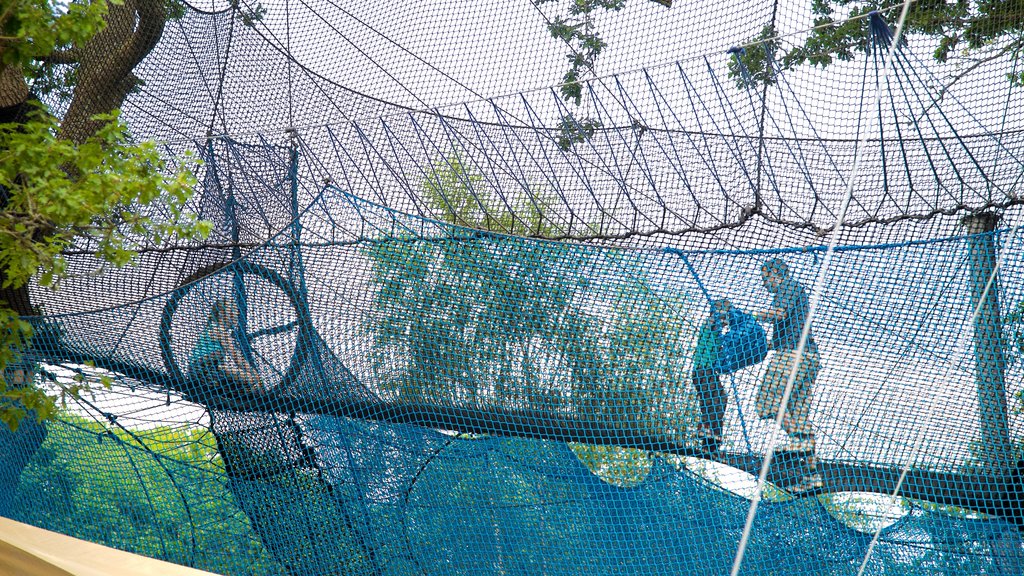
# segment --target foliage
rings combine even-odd
[[[951,83],[985,62],[1005,56],[1009,57],[1011,68],[1006,75],[1015,85],[1024,82],[1024,71],[1019,64],[1020,52],[1024,44],[1024,22],[1019,1],[990,0],[945,2],[938,0],[929,0],[910,3],[903,35],[919,35],[933,38],[937,44],[932,56],[939,62],[958,60],[962,64]],[[803,43],[786,52],[778,61],[779,69],[786,70],[806,63],[824,68],[837,61],[851,61],[859,53],[866,53],[870,46],[869,14],[874,10],[889,15],[899,14],[890,10],[891,4],[877,0],[811,0],[811,10],[814,16],[814,27]],[[778,49],[777,40],[771,40],[766,48],[760,43],[776,36],[774,28],[769,26],[753,39],[741,58],[751,77],[761,82],[773,83],[776,75],[764,53]],[[730,73],[742,87],[745,82],[739,68],[730,66]]]
[[[593,22],[593,17],[596,10],[619,11],[625,6],[625,0],[571,0],[568,4],[566,17],[558,16],[548,21],[547,28],[552,37],[563,41],[569,49],[569,68],[563,76],[559,89],[562,98],[578,107],[582,104],[583,88],[582,82],[588,77],[596,75],[596,60],[607,45],[601,38]],[[567,150],[576,143],[588,140],[602,124],[598,121],[588,118],[579,121],[570,114],[561,118],[557,143],[560,149]],[[533,0],[536,7],[558,0]]]
[[[183,170],[169,176],[153,142],[132,144],[116,114],[103,117],[107,121],[101,129],[82,144],[77,145],[56,136],[58,127],[54,119],[40,112],[29,122],[19,125],[0,125],[0,184],[6,191],[8,199],[0,214],[0,265],[6,273],[6,287],[22,285],[38,273],[40,286],[56,288],[67,272],[64,252],[77,242],[88,242],[102,260],[116,266],[129,264],[143,240],[159,244],[178,237],[191,238],[206,235],[210,224],[197,222],[194,216],[184,214],[183,209],[195,182],[191,173]],[[157,220],[138,209],[159,202],[168,212],[169,218]]]
[[[78,65],[67,62],[55,54],[66,54],[84,45],[106,27],[111,6],[123,6],[123,0],[83,0],[55,3],[42,0],[14,0],[0,19],[0,29],[3,39],[0,43],[0,68],[5,65],[17,66],[31,82],[33,91],[38,97],[51,97],[66,104],[73,96],[78,82]],[[183,15],[184,5],[177,0],[166,0],[165,6],[169,19]]]
[[[369,248],[374,263],[375,309],[379,312],[368,327],[374,339],[373,364],[384,381],[391,381],[403,400],[424,400],[476,404],[560,404],[572,386],[585,386],[578,378],[572,384],[565,375],[568,357],[589,352],[565,336],[564,325],[578,325],[577,333],[586,334],[588,319],[573,302],[573,295],[582,277],[582,262],[570,260],[567,245],[530,242],[516,238],[501,238],[438,227],[437,237],[416,242],[378,243]],[[473,229],[503,229],[512,232],[552,233],[541,203],[501,209],[479,176],[452,154],[436,163],[424,181],[424,197],[444,221]],[[394,366],[394,358],[405,358],[405,365]],[[542,394],[546,397],[519,398],[524,394]]]
[[[591,349],[571,337],[572,333],[587,337],[589,319],[580,314],[573,300],[574,287],[581,278],[580,264],[569,261],[564,247],[511,240],[496,242],[486,238],[451,237],[414,242],[378,243],[367,249],[374,262],[375,310],[369,329],[374,338],[373,357],[375,368],[385,381],[392,381],[402,399],[505,404],[526,400],[515,395],[545,391],[547,398],[530,398],[530,403],[558,402],[571,384],[565,379],[565,362],[579,359],[580,365],[596,365],[583,360]],[[585,386],[582,378],[593,371],[582,367],[576,371],[574,385]],[[404,365],[395,365],[396,359],[404,359]]]
[[[98,132],[79,145],[57,137],[58,124],[40,109],[28,123],[0,125],[0,186],[6,193],[6,201],[0,209],[0,268],[4,277],[4,288],[24,286],[34,275],[40,286],[56,289],[68,272],[64,252],[76,244],[87,243],[102,261],[119,267],[130,263],[142,242],[159,243],[176,238],[195,238],[207,235],[210,226],[183,212],[195,179],[185,170],[169,174],[153,143],[132,144],[116,114],[109,116]],[[0,419],[13,429],[29,410],[42,420],[53,413],[54,399],[24,381],[13,383],[6,377],[0,383]],[[0,349],[0,367],[18,361],[32,331],[11,309],[0,308],[0,322],[8,327]],[[144,213],[141,208],[158,204],[165,210],[165,216],[158,220]]]
[[[212,434],[205,428],[165,427],[129,431],[62,412],[50,423],[47,438],[23,473],[13,509],[19,512],[18,520],[110,546],[219,573],[280,574],[280,570],[263,547],[230,492]]]
[[[639,266],[633,267],[629,260],[616,262],[614,252],[607,263],[633,276],[633,281],[620,286],[614,302],[608,330],[603,342],[603,354],[607,359],[605,384],[609,417],[631,429],[671,436],[679,443],[685,440],[691,424],[697,422],[699,415],[695,397],[690,386],[690,374],[683,359],[691,353],[693,331],[692,324],[683,313],[684,305],[668,295],[657,294],[650,287]]]
[[[695,406],[683,362],[690,334],[675,302],[652,291],[633,255],[565,243],[529,240],[516,236],[500,236],[472,230],[492,228],[545,233],[554,232],[541,203],[502,211],[482,179],[453,155],[435,163],[424,181],[424,195],[434,213],[461,229],[440,224],[422,235],[375,242],[365,249],[373,264],[374,312],[364,327],[373,344],[371,355],[376,376],[403,401],[541,411],[601,420],[615,426],[655,434],[670,433],[683,440]],[[614,289],[594,296],[592,277],[603,275]],[[665,422],[684,422],[683,429],[669,431]]]
[[[728,62],[729,76],[735,79],[739,86],[745,88],[774,83],[778,65],[775,60],[779,47],[774,27],[767,24],[756,38],[753,45],[743,48],[734,48],[730,50],[732,57]]]
[[[446,223],[484,231],[494,231],[508,234],[524,236],[550,237],[562,233],[561,228],[552,222],[551,201],[541,194],[530,194],[530,198],[522,200],[514,206],[509,206],[506,200],[493,198],[483,177],[463,162],[461,154],[453,153],[433,163],[430,171],[422,182],[424,197],[440,220]]]
[[[231,6],[236,12],[236,16],[243,25],[253,29],[257,23],[261,21],[266,14],[266,8],[259,3],[247,3],[244,5],[238,0],[231,0]]]
[[[578,379],[571,385],[562,369],[571,357],[584,357],[593,350],[566,336],[570,333],[587,334],[590,321],[572,300],[583,278],[583,260],[569,258],[569,248],[563,244],[530,242],[514,237],[500,238],[438,226],[436,237],[413,242],[380,242],[367,249],[374,263],[375,315],[367,327],[374,340],[373,364],[384,381],[390,381],[403,400],[424,400],[489,404],[518,403],[514,395],[544,391],[546,398],[531,398],[530,403],[559,402],[572,385],[584,385]],[[453,153],[435,164],[424,180],[424,198],[444,221],[471,229],[500,229],[515,233],[554,233],[542,201],[528,202],[509,210],[497,204],[482,180]],[[405,360],[396,366],[396,358]]]
[[[106,0],[87,0],[67,3],[65,12],[56,11],[53,3],[48,0],[15,0],[0,10],[0,66],[36,66],[57,48],[82,44],[97,33],[104,27],[109,5]]]
[[[651,457],[644,451],[613,446],[601,446],[571,443],[570,447],[583,464],[592,472],[606,482],[613,485],[626,488],[637,486],[644,481],[650,472],[652,465]]]
[[[204,238],[210,227],[182,211],[196,181],[186,169],[170,170],[152,143],[134,143],[114,109],[87,119],[88,126],[70,130],[41,104],[23,120],[0,125],[0,279],[5,292],[21,290],[35,277],[40,286],[56,289],[68,272],[65,251],[74,246],[93,250],[101,263],[117,266],[129,264],[142,244],[159,244],[177,238]],[[103,31],[112,9],[123,4],[116,0],[81,0],[58,5],[42,0],[16,0],[0,8],[0,87],[5,98],[20,97],[18,84],[28,85],[21,75],[34,80],[38,94],[70,99],[79,80],[76,66],[53,67],[56,54],[71,54]],[[0,383],[0,419],[13,429],[30,410],[40,419],[52,414],[55,402],[18,371],[5,371]],[[16,312],[0,303],[0,323],[7,327],[0,335],[0,370],[18,360],[30,337],[31,328],[17,318]],[[157,4],[157,19],[182,13],[178,0]],[[129,67],[124,81],[135,82]]]
[[[601,121],[589,119],[578,120],[571,114],[561,118],[559,125],[559,134],[557,140],[558,147],[563,151],[567,151],[576,144],[588,141],[602,126]]]
[[[570,65],[569,69],[564,75],[559,89],[564,99],[580,106],[582,93],[581,79],[594,73],[597,58],[607,45],[600,37],[593,24],[594,10],[619,11],[625,6],[625,0],[571,0],[568,4],[568,18],[559,16],[548,22],[548,30],[553,37],[562,41],[571,49],[568,58]],[[539,6],[556,0],[534,0],[534,4]]]
[[[12,431],[16,431],[20,422],[28,413],[33,412],[40,420],[49,417],[55,408],[55,400],[36,387],[16,386],[7,384],[18,369],[17,365],[21,357],[21,350],[26,347],[32,336],[32,327],[11,311],[0,308],[0,330],[6,340],[5,345],[0,345],[0,365],[6,369],[0,381],[0,422],[7,425]],[[20,371],[24,373],[25,367],[20,367]]]

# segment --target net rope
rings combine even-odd
[[[54,420],[0,431],[0,515],[104,544],[224,574],[1017,574],[1022,572],[1021,309],[1021,93],[1004,74],[1018,69],[1012,49],[964,67],[932,59],[933,39],[888,28],[910,1],[844,20],[865,27],[865,51],[828,67],[788,66],[783,57],[815,26],[801,4],[747,2],[665,8],[649,2],[593,16],[589,23],[610,37],[598,71],[581,83],[579,105],[564,100],[559,83],[567,47],[545,29],[559,18],[557,3],[482,4],[381,6],[336,1],[243,2],[182,7],[135,73],[146,80],[123,106],[133,135],[159,142],[168,161],[192,169],[200,182],[189,206],[214,226],[203,243],[144,245],[134,266],[103,273],[88,241],[67,251],[70,276],[58,293],[32,287],[34,343],[20,364],[44,388],[89,381],[90,392],[69,398]],[[776,30],[766,43],[750,43],[769,22]],[[747,69],[757,53],[765,68]]]

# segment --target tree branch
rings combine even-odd
[[[1017,50],[1024,46],[1024,39],[1020,39],[1007,45],[992,55],[975,61],[972,65],[955,76],[940,90],[930,106],[923,111],[922,115],[927,113],[932,107],[938,104],[943,98],[946,92],[955,84],[982,65],[997,59],[1003,56],[1008,52]]]
[[[105,123],[91,119],[95,115],[108,113],[120,107],[131,90],[135,87],[137,79],[133,74],[134,67],[144,59],[160,40],[166,21],[165,0],[126,0],[123,5],[112,5],[106,17],[107,27],[83,46],[75,48],[80,52],[78,76],[79,82],[61,128],[61,136],[75,143],[82,143]]]
[[[81,55],[79,51],[73,48],[66,50],[56,50],[47,56],[41,59],[44,62],[52,64],[74,64],[80,62]]]
[[[160,40],[166,23],[166,12],[164,0],[138,0],[136,7],[138,18],[138,24],[124,55],[126,62],[131,62],[129,72],[148,55]]]

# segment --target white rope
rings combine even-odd
[[[880,524],[878,528],[875,532],[868,546],[863,560],[856,575],[862,576],[875,546],[879,538],[884,525]],[[905,465],[897,482],[891,497],[894,498],[898,495],[909,471],[910,466],[909,462]]]
[[[853,192],[863,151],[866,146],[868,135],[872,133],[875,115],[871,115],[868,127],[864,132],[858,145],[843,201],[835,224],[830,233],[828,245],[812,289],[807,313],[794,359],[791,364],[785,388],[777,413],[769,444],[769,449],[766,453],[758,477],[757,486],[752,499],[731,571],[729,576],[738,576],[750,537],[779,432],[809,337],[812,321],[821,297],[825,280]],[[910,0],[904,0],[896,31],[890,45],[883,66],[882,74],[876,77],[874,105],[876,110],[881,104],[882,79],[887,78],[894,52],[902,35],[903,26],[909,9]]]

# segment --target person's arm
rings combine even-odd
[[[752,314],[757,321],[771,321],[784,319],[787,315],[787,310],[782,308],[769,308],[764,310],[755,312]]]
[[[795,306],[799,297],[799,287],[793,283],[787,282],[780,287],[780,292],[776,294],[771,306],[765,310],[754,313],[754,317],[759,321],[773,321],[784,320],[788,317]]]

